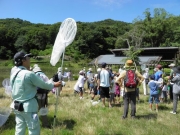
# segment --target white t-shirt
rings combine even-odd
[[[109,87],[110,85],[109,80],[110,82],[110,77],[111,77],[109,72],[106,70],[101,70],[98,76],[98,79],[100,79],[100,86],[103,87]]]

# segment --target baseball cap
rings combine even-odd
[[[104,68],[106,67],[106,63],[104,62],[101,64],[103,69]]]
[[[26,54],[25,52],[21,51],[19,52],[17,52],[14,56],[14,61],[18,62],[24,58],[27,57],[31,57],[33,55],[31,54]]]

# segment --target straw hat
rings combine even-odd
[[[134,67],[134,64],[132,60],[127,60],[125,64],[125,68],[130,67]]]

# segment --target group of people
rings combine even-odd
[[[119,97],[120,100],[120,92],[123,97],[124,111],[122,118],[125,119],[127,118],[129,107],[129,102],[131,105],[131,117],[135,119],[136,107],[136,98],[139,102],[139,88],[142,83],[143,85],[143,94],[145,95],[149,95],[149,106],[151,111],[153,110],[152,108],[152,104],[155,103],[156,105],[156,112],[158,112],[158,104],[161,102],[167,102],[168,95],[170,95],[170,100],[173,100],[173,111],[169,112],[176,115],[177,107],[178,96],[180,93],[180,87],[178,83],[179,83],[180,77],[180,67],[175,67],[175,64],[171,64],[168,66],[172,69],[171,70],[170,76],[166,77],[162,71],[162,67],[159,63],[155,68],[153,74],[149,74],[149,70],[150,69],[146,68],[142,71],[142,74],[137,70],[132,60],[127,60],[123,69],[119,70],[119,72],[118,73],[114,73],[107,67],[106,63],[102,63],[100,69],[99,67],[96,74],[91,73],[93,72],[92,71],[91,67],[87,73],[82,70],[79,72],[80,76],[74,87],[74,89],[76,93],[80,93],[80,99],[83,99],[83,91],[85,82],[87,81],[87,87],[92,95],[91,101],[93,101],[94,97],[99,93],[99,100],[97,101],[102,101],[104,107],[106,106],[105,103],[105,99],[106,97],[110,108],[111,106],[112,108],[112,103],[115,103],[115,97]],[[127,78],[127,72],[129,72],[129,70],[133,70],[135,74],[136,82],[137,80],[136,85],[135,87],[126,87],[125,85],[125,81]]]
[[[156,111],[158,111],[158,104],[160,100],[165,98],[165,102],[167,99],[167,93],[163,92],[171,89],[172,93],[173,105],[173,111],[171,111],[172,115],[177,113],[177,103],[180,93],[180,66],[176,67],[172,64],[170,65],[171,69],[171,73],[169,77],[167,83],[163,78],[163,73],[161,65],[157,65],[155,69],[155,74],[149,75],[147,68],[142,74],[138,71],[133,61],[134,60],[127,60],[125,64],[124,69],[121,69],[118,73],[114,73],[107,65],[104,61],[101,65],[101,68],[98,68],[96,74],[93,73],[91,67],[87,73],[83,69],[79,73],[79,77],[74,87],[74,92],[79,94],[81,99],[83,99],[83,95],[85,82],[87,82],[87,87],[91,95],[91,103],[94,100],[96,95],[99,95],[98,102],[102,101],[103,107],[106,107],[105,99],[107,98],[109,108],[112,107],[112,103],[116,102],[120,103],[120,95],[123,96],[124,108],[122,119],[128,118],[129,104],[131,104],[131,118],[136,118],[136,97],[139,101],[139,87],[143,82],[144,95],[148,95],[147,85],[150,91],[149,96],[150,110],[152,110],[152,103],[155,102],[156,106]],[[58,75],[58,81],[53,81],[48,79],[48,78],[42,71],[38,65],[34,65],[34,66],[30,71],[30,60],[31,54],[27,54],[21,51],[15,54],[14,57],[15,67],[11,71],[10,79],[10,83],[12,88],[12,95],[13,103],[10,105],[13,109],[16,116],[16,126],[15,135],[25,135],[26,125],[28,128],[29,134],[33,134],[40,135],[40,126],[38,114],[39,110],[47,107],[48,101],[47,95],[49,91],[56,87],[56,94],[58,97],[61,89],[62,89],[63,81],[64,76],[61,71],[61,68],[58,68],[57,77]],[[45,120],[48,118],[44,114],[42,120]],[[42,124],[46,124],[47,122],[43,121]]]

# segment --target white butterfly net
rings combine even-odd
[[[61,25],[55,41],[51,56],[51,58],[50,62],[52,66],[55,66],[56,64],[59,60],[62,54],[65,50],[66,47],[72,43],[75,37],[77,30],[77,26],[75,20],[71,18],[68,18],[64,20]]]

